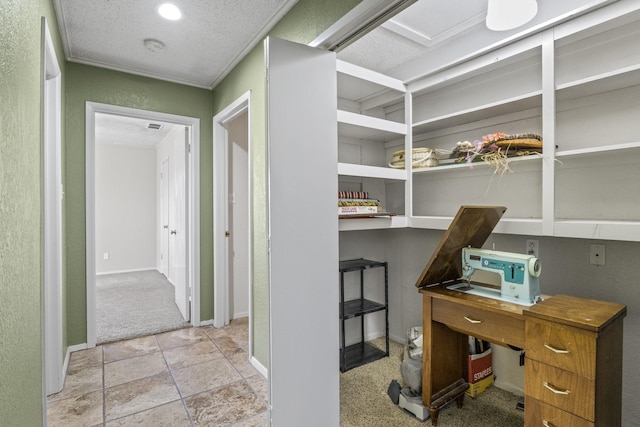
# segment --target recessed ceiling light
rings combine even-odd
[[[171,20],[179,20],[182,16],[180,9],[176,6],[172,4],[168,3],[164,3],[158,7],[158,13],[166,19]]]

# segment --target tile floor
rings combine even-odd
[[[237,426],[246,427],[267,425],[267,380],[248,362],[248,333],[247,318],[232,321],[228,327],[217,329],[210,326],[185,329],[103,345],[95,348],[72,353],[63,391],[48,398],[48,423],[49,427],[64,426],[103,426],[108,427],[133,426]]]

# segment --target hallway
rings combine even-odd
[[[229,326],[217,329],[210,326],[185,329],[108,344],[91,349],[72,353],[64,390],[48,398],[48,425],[52,427],[61,426],[125,426],[131,425],[176,426],[263,426],[267,424],[267,380],[248,363],[248,318],[232,320]]]

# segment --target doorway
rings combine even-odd
[[[200,325],[199,296],[199,159],[199,119],[96,103],[86,102],[86,156],[87,266],[87,347],[93,347],[96,343],[96,273],[107,271],[111,273],[137,273],[141,270],[148,271],[147,265],[157,273],[164,268],[162,260],[167,254],[161,243],[163,234],[169,235],[169,251],[175,250],[173,259],[174,273],[171,278],[171,283],[175,288],[176,306],[183,306],[182,316],[196,326]],[[135,154],[147,159],[146,163],[152,171],[152,183],[147,185],[148,190],[121,202],[119,217],[125,211],[130,212],[144,199],[154,199],[145,203],[153,209],[151,222],[154,253],[144,261],[138,260],[139,269],[125,263],[137,255],[126,252],[126,247],[121,246],[119,253],[121,264],[112,263],[113,267],[105,267],[104,262],[109,262],[116,254],[101,247],[97,252],[97,244],[102,242],[97,229],[97,215],[105,216],[105,205],[100,206],[96,197],[97,190],[97,174],[104,172],[104,159],[100,157],[100,164],[96,160],[97,153],[104,154],[102,143],[98,146],[97,124],[103,117],[118,118],[132,122],[141,121],[150,125],[166,125],[171,131],[162,141],[172,138],[175,142],[163,149],[161,144],[150,154],[143,148]],[[170,155],[172,159],[165,166],[174,165],[174,189],[167,191],[175,193],[174,204],[174,220],[162,223],[165,219],[159,200],[165,188],[159,177],[163,162]],[[125,157],[116,157],[107,161],[106,170],[120,167]],[[114,181],[119,178],[117,174],[111,174],[106,185],[114,191],[118,191]],[[114,235],[124,224],[111,226]],[[146,179],[142,176],[128,180],[133,188],[133,181]],[[171,260],[166,272],[171,273]]]
[[[252,354],[252,328],[251,273],[252,269],[251,244],[251,183],[250,92],[247,92],[214,117],[214,147],[213,151],[214,175],[214,327],[227,326],[232,318],[249,317],[249,354]]]
[[[42,22],[44,38],[42,42],[45,54],[43,82],[44,135],[43,142],[44,234],[44,268],[43,272],[44,302],[44,326],[45,396],[61,391],[64,379],[62,353],[62,196],[61,117],[61,72],[47,24],[44,17]]]

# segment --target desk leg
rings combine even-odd
[[[464,377],[466,363],[468,352],[468,336],[451,330],[445,325],[432,320],[432,298],[423,294],[423,363],[422,396],[424,406],[431,406],[433,395],[449,386]],[[458,406],[462,404],[463,395],[458,401]],[[433,421],[437,421],[437,415]]]

